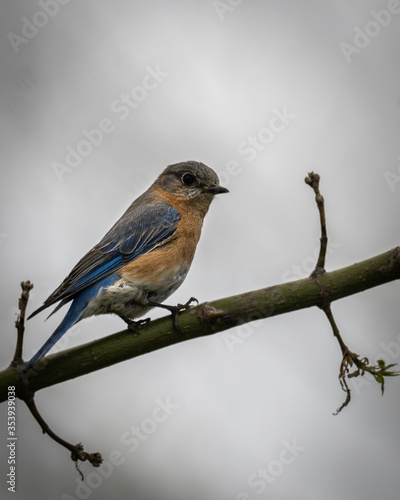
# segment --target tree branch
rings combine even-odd
[[[187,340],[220,332],[248,322],[315,306],[321,307],[324,303],[332,302],[400,278],[400,246],[384,253],[341,269],[326,273],[318,277],[319,283],[311,277],[220,299],[191,308],[179,315],[179,324],[183,333],[174,332],[170,316],[161,318],[142,326],[140,336],[133,336],[131,331],[125,330],[95,341],[52,355],[47,356],[32,370],[26,374],[30,393],[75,378],[132,358]],[[25,387],[20,374],[12,366],[0,372],[0,402],[7,400],[7,386],[15,386],[16,394],[22,396]]]

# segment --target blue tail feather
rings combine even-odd
[[[54,345],[80,318],[91,300],[100,292],[102,288],[107,288],[120,278],[116,273],[108,276],[102,280],[85,289],[76,295],[66,315],[60,324],[46,342],[24,367],[22,371],[26,372],[41,360]]]
[[[82,302],[76,299],[75,299],[71,305],[66,315],[60,324],[49,338],[45,343],[23,368],[23,372],[26,372],[41,360],[54,345],[81,316],[87,304],[82,304]]]

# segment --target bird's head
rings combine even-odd
[[[225,188],[220,186],[217,174],[210,168],[202,163],[193,161],[187,161],[168,166],[160,175],[154,184],[154,186],[162,189],[169,195],[180,199],[179,200],[191,202],[208,207],[215,195],[230,192]]]

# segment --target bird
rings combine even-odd
[[[216,172],[201,162],[185,161],[167,166],[148,189],[132,203],[120,218],[105,235],[76,265],[60,285],[28,319],[33,317],[53,304],[59,302],[49,317],[67,303],[72,302],[66,314],[59,325],[40,349],[21,369],[24,373],[33,368],[71,327],[79,321],[94,315],[115,314],[124,320],[130,328],[136,323],[134,319],[142,316],[155,306],[167,309],[172,313],[175,327],[179,329],[176,319],[178,311],[189,307],[196,299],[192,298],[184,305],[170,306],[163,303],[184,281],[191,265],[200,236],[204,218],[215,195],[230,192],[221,186]]]

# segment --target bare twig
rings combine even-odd
[[[346,394],[345,400],[342,404],[333,414],[337,415],[351,402],[351,391],[347,383],[347,378],[362,376],[367,372],[373,375],[375,379],[381,386],[382,396],[384,392],[384,376],[400,376],[400,372],[388,370],[396,365],[394,364],[385,365],[384,360],[378,360],[376,365],[369,365],[368,357],[361,358],[358,354],[351,352],[343,340],[333,315],[331,308],[331,303],[328,299],[328,292],[322,283],[320,277],[326,273],[325,268],[325,260],[326,256],[328,239],[327,235],[324,199],[319,190],[319,186],[320,176],[311,171],[305,179],[305,183],[313,189],[320,217],[321,236],[320,239],[320,250],[318,260],[314,270],[311,275],[319,285],[320,289],[321,302],[319,306],[324,312],[331,326],[334,335],[338,341],[342,354],[342,360],[340,366],[338,378],[342,389]],[[354,365],[358,368],[350,374],[350,368]]]
[[[78,461],[84,461],[88,460],[94,467],[99,467],[102,462],[102,457],[100,453],[86,453],[81,443],[73,445],[64,440],[51,430],[49,426],[40,414],[36,406],[34,399],[34,393],[28,390],[29,385],[27,379],[22,375],[18,365],[23,363],[22,353],[23,349],[23,343],[25,328],[25,315],[29,297],[29,291],[33,288],[33,284],[29,281],[24,281],[21,283],[22,293],[18,304],[20,312],[15,323],[17,330],[17,342],[14,357],[10,365],[13,369],[18,371],[21,375],[24,382],[24,391],[19,397],[25,402],[32,415],[39,424],[43,432],[49,435],[48,436],[71,452],[71,459],[75,462],[75,466],[83,481],[84,477],[79,468]]]
[[[311,187],[315,194],[315,199],[320,217],[321,236],[320,239],[320,251],[316,265],[311,275],[317,282],[321,289],[321,303],[319,307],[323,310],[331,326],[334,335],[339,343],[342,353],[342,359],[338,376],[342,390],[347,394],[345,400],[333,415],[336,415],[351,402],[351,391],[347,383],[346,377],[349,371],[349,366],[353,365],[352,354],[343,340],[333,315],[331,308],[331,302],[327,300],[327,293],[319,278],[322,275],[326,273],[325,266],[328,238],[327,234],[324,199],[319,190],[320,176],[311,171],[305,179],[305,183]]]
[[[347,346],[344,342],[342,338],[338,327],[335,320],[332,312],[330,303],[326,303],[322,308],[331,326],[334,335],[338,341],[342,352],[342,360],[340,366],[339,372],[339,376],[338,376],[342,390],[346,393],[346,397],[344,402],[342,404],[334,413],[334,416],[338,414],[350,403],[351,399],[351,391],[347,383],[346,377],[349,372],[349,367],[353,365],[353,356],[358,357],[358,356],[350,351]]]
[[[27,305],[29,298],[29,294],[34,285],[29,281],[21,282],[22,293],[18,304],[20,312],[15,322],[15,325],[17,329],[17,340],[15,352],[13,359],[11,362],[10,366],[15,367],[22,362],[23,339],[24,335],[25,327],[25,314]]]
[[[341,349],[343,357],[344,357],[350,352],[347,346],[344,342],[342,338],[338,327],[335,320],[332,312],[330,303],[326,303],[328,304],[325,304],[321,307],[327,317],[328,320],[332,328],[332,330],[334,335],[337,339]]]
[[[325,273],[325,260],[326,256],[328,239],[327,235],[324,199],[319,190],[320,175],[311,171],[305,179],[305,183],[309,185],[313,190],[315,194],[315,198],[319,212],[320,218],[321,233],[320,242],[320,250],[316,266],[313,272],[316,276],[317,275]]]
[[[31,413],[42,429],[42,432],[67,449],[71,452],[71,460],[75,461],[75,466],[83,481],[84,477],[79,467],[78,461],[84,461],[88,460],[94,467],[99,467],[103,460],[101,454],[97,452],[95,453],[86,453],[81,443],[74,445],[66,441],[53,432],[40,414],[35,403],[33,394],[27,394],[24,400]]]

